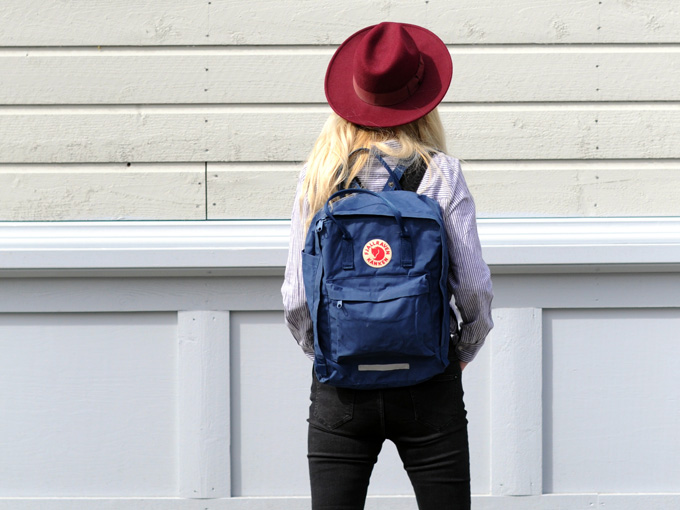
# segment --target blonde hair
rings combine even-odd
[[[314,214],[323,207],[328,198],[336,191],[348,186],[371,157],[367,151],[361,151],[350,157],[354,150],[363,148],[374,149],[385,155],[402,160],[412,160],[418,155],[430,166],[432,152],[446,152],[444,131],[439,114],[436,108],[427,115],[411,123],[391,128],[368,128],[351,123],[333,113],[327,120],[307,160],[307,168],[302,190],[301,203],[306,200],[309,207],[305,225],[308,227]],[[385,143],[390,140],[398,141],[397,147]]]

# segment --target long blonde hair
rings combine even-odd
[[[444,131],[439,114],[436,108],[427,115],[411,123],[391,128],[367,128],[348,122],[334,113],[328,118],[307,161],[307,167],[302,192],[301,201],[307,201],[308,211],[306,226],[310,223],[312,216],[323,207],[328,198],[336,191],[348,186],[367,162],[370,155],[365,151],[359,152],[350,159],[351,152],[362,148],[375,149],[385,155],[404,160],[411,160],[419,155],[430,166],[431,154],[435,152],[446,152]],[[385,144],[390,140],[398,141],[397,146]]]

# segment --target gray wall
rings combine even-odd
[[[0,442],[0,510],[74,509],[303,509],[309,506],[306,465],[306,423],[311,367],[283,325],[280,294],[288,230],[285,222],[121,223],[8,224],[0,227]],[[480,225],[484,254],[494,273],[496,326],[477,359],[465,371],[463,380],[469,417],[475,509],[676,509],[680,504],[678,372],[680,309],[680,223],[676,220],[581,220],[481,220]],[[368,509],[413,509],[416,503],[394,448],[389,443],[382,452],[371,486]]]

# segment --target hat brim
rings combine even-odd
[[[325,79],[325,91],[327,100],[332,109],[341,117],[355,124],[371,127],[392,127],[409,123],[427,115],[442,101],[451,83],[453,69],[450,53],[441,39],[429,30],[415,25],[403,24],[404,29],[409,33],[422,55],[425,66],[423,78],[417,90],[407,99],[395,105],[387,106],[378,106],[367,103],[360,99],[355,92],[353,84],[353,64],[355,51],[366,32],[374,27],[367,27],[350,36],[336,51],[329,64]]]

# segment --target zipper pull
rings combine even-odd
[[[345,316],[347,317],[349,316],[347,308],[346,307],[345,308],[342,300],[338,300],[335,305],[338,310]]]

